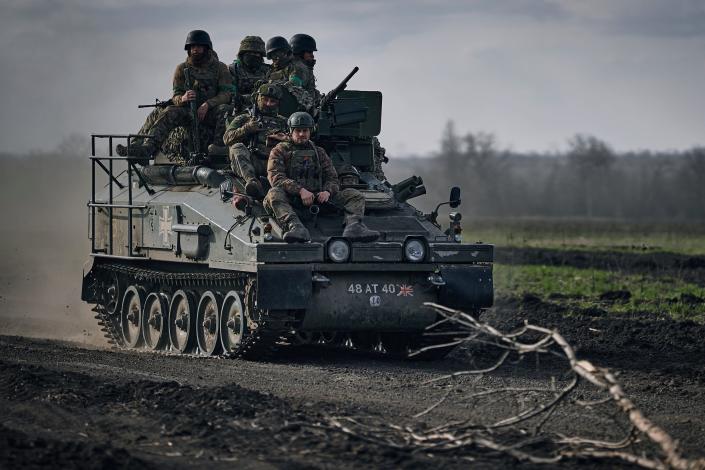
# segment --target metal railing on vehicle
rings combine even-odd
[[[143,256],[135,252],[133,245],[133,209],[145,210],[147,205],[134,205],[132,191],[133,174],[136,175],[141,184],[150,195],[155,193],[147,184],[138,168],[136,167],[135,162],[144,160],[143,158],[127,156],[115,156],[113,150],[115,139],[127,139],[127,154],[130,155],[130,141],[134,138],[148,138],[148,135],[132,134],[91,134],[91,198],[89,202],[91,230],[90,234],[92,254],[102,253],[108,256],[115,256],[113,231],[114,209],[127,209],[127,221],[128,225],[127,234],[127,257],[139,257]],[[95,217],[97,208],[103,208],[107,210],[108,216],[108,248],[96,248],[96,226]],[[108,202],[96,202],[96,169],[98,165],[108,177]],[[114,173],[114,163],[120,161],[126,161],[127,185],[122,184],[116,177]],[[96,155],[96,139],[108,139],[108,155]],[[127,203],[114,203],[114,190],[115,186],[121,190],[127,189]]]

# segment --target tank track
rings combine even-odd
[[[262,316],[263,311],[257,310],[260,318],[255,323],[257,324],[253,331],[244,338],[237,350],[222,353],[225,357],[230,358],[244,359],[251,358],[267,358],[273,356],[279,348],[280,344],[286,342],[287,335],[289,334],[284,324],[284,319],[280,312],[270,312],[269,318],[265,320]],[[250,279],[245,286],[244,291],[244,302],[246,311],[254,312],[256,308],[254,304],[255,288],[254,282]],[[249,322],[248,328],[253,327],[253,322]]]
[[[234,289],[241,293],[244,300],[246,310],[254,309],[255,280],[248,273],[232,272],[168,272],[117,263],[105,263],[95,267],[97,274],[106,273],[114,273],[124,276],[127,280],[126,285],[135,284],[151,284],[170,287],[175,289],[188,287],[199,288],[223,288]],[[258,311],[257,322],[248,322],[251,333],[243,340],[243,344],[235,351],[224,352],[217,356],[205,356],[197,352],[184,354],[167,350],[153,352],[163,354],[177,354],[181,356],[193,356],[201,358],[261,359],[270,357],[277,352],[280,345],[286,343],[289,332],[285,325],[286,312],[270,312]],[[114,348],[127,349],[121,330],[119,313],[110,314],[103,303],[98,303],[92,310],[107,340]]]

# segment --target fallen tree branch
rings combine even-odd
[[[459,379],[466,376],[480,377],[496,372],[515,357],[519,360],[529,354],[549,354],[566,362],[568,377],[557,387],[553,376],[551,388],[507,387],[468,393],[464,400],[472,399],[475,411],[482,410],[483,400],[489,397],[506,398],[508,410],[519,407],[513,414],[497,419],[486,413],[487,423],[472,418],[455,420],[430,428],[415,429],[393,425],[374,425],[349,418],[329,417],[317,426],[346,434],[352,438],[411,452],[455,452],[465,457],[473,457],[479,452],[507,455],[517,460],[539,464],[552,464],[567,459],[584,459],[617,460],[650,469],[705,470],[705,458],[689,459],[683,456],[677,442],[666,431],[651,420],[628,398],[612,371],[578,358],[573,348],[558,331],[527,323],[513,331],[504,333],[466,313],[433,303],[426,303],[443,317],[428,329],[451,323],[465,332],[463,337],[440,347],[461,342],[493,347],[502,353],[489,366],[456,372],[427,380],[423,385],[453,380],[441,398],[414,417],[418,419],[438,409],[449,401],[452,392],[462,389]],[[554,419],[556,407],[573,405],[587,419],[588,407],[614,404],[616,423],[629,424],[626,436],[617,440],[594,437],[566,435],[557,429],[547,429]],[[577,390],[591,388],[588,392],[598,396],[590,401],[573,396]],[[419,350],[420,352],[440,346],[436,344]],[[534,423],[533,428],[520,425]],[[483,404],[488,407],[497,400]]]

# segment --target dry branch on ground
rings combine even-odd
[[[507,455],[518,460],[541,464],[573,459],[617,460],[652,469],[705,469],[705,458],[689,459],[682,454],[677,442],[662,428],[646,416],[625,393],[614,372],[577,357],[576,352],[559,332],[527,323],[515,331],[503,332],[466,313],[435,304],[427,304],[443,317],[433,328],[448,323],[467,330],[463,342],[481,345],[490,357],[496,352],[491,364],[441,376],[428,381],[426,385],[444,384],[447,388],[440,399],[414,417],[420,419],[436,410],[452,399],[462,399],[471,404],[470,416],[430,428],[422,422],[414,426],[373,424],[360,418],[330,416],[318,426],[338,431],[357,439],[400,450],[429,453],[452,452],[470,458],[485,453]],[[485,376],[530,355],[556,358],[566,365],[563,375],[550,377],[545,388],[493,387],[478,391],[472,388],[476,383],[462,383],[463,378]],[[561,431],[561,424],[554,414],[559,407],[571,407],[571,417],[585,421],[585,435],[569,435]],[[498,405],[508,415],[496,417]]]

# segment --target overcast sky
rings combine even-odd
[[[184,59],[183,43],[189,29],[207,29],[222,61],[231,63],[242,36],[253,34],[266,38],[303,32],[313,35],[318,42],[316,73],[320,90],[329,91],[355,64],[361,68],[349,88],[382,90],[384,97],[382,143],[394,157],[435,151],[446,120],[454,119],[459,130],[496,132],[502,145],[519,151],[564,149],[567,138],[578,132],[594,134],[619,149],[682,149],[705,142],[705,0],[465,0],[343,1],[262,1],[203,0],[186,2],[163,0],[2,0],[0,4],[0,56],[2,64],[0,150],[14,152],[53,148],[69,133],[135,132],[147,114],[135,105],[170,96],[173,68]]]

